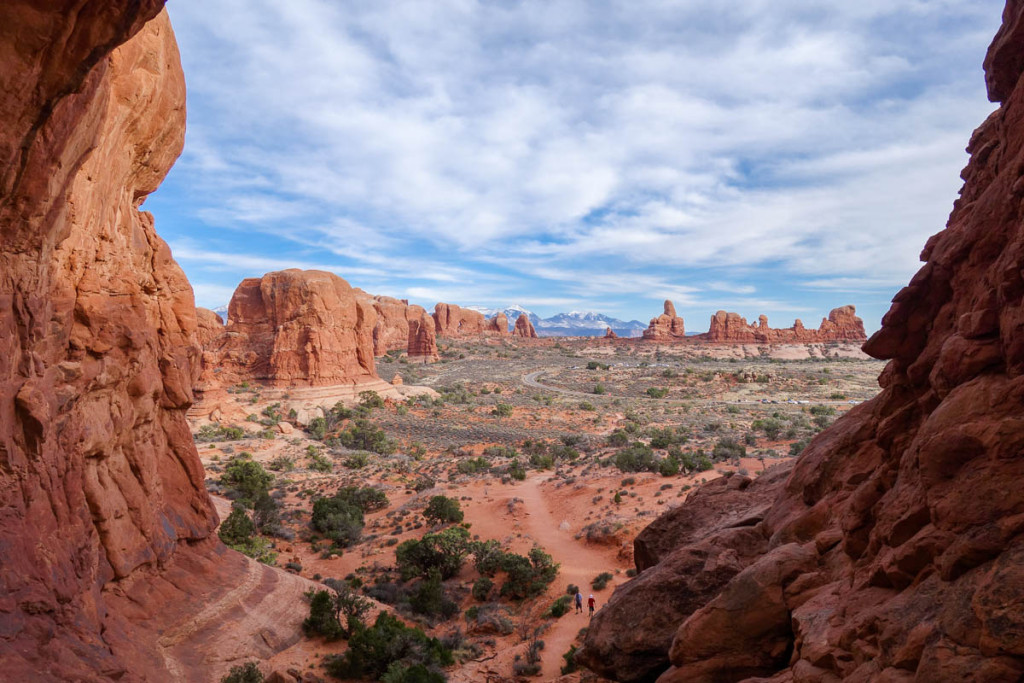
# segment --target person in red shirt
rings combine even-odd
[[[591,618],[595,612],[595,608],[596,602],[594,596],[591,594],[588,599],[589,614]]]

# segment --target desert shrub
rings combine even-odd
[[[810,406],[809,411],[811,415],[818,416],[833,416],[836,414],[836,410],[833,406],[820,405]]]
[[[244,439],[246,435],[244,430],[239,427],[210,424],[202,426],[194,436],[194,440],[201,443],[217,441],[232,441]]]
[[[747,448],[732,437],[722,437],[716,443],[712,452],[712,456],[714,460],[728,460],[728,459],[745,457]]]
[[[268,565],[275,566],[278,553],[273,550],[272,543],[268,539],[254,535],[239,543],[230,545],[231,548],[246,555],[251,558]]]
[[[529,462],[532,467],[539,470],[553,469],[554,465],[554,457],[549,454],[540,454],[534,453],[529,456]]]
[[[609,370],[609,365],[605,364],[595,361],[589,361],[586,366],[588,370]]]
[[[257,531],[263,533],[275,531],[279,525],[280,521],[279,507],[276,501],[264,490],[257,497],[253,503],[253,510],[252,521]]]
[[[221,683],[262,683],[265,679],[256,662],[248,662],[244,664],[231,667],[228,674],[221,678]]]
[[[613,578],[613,574],[607,572],[603,572],[593,579],[591,584],[594,590],[603,590]]]
[[[486,576],[480,576],[474,583],[472,587],[472,597],[479,602],[486,602],[489,598],[493,588],[494,582]]]
[[[561,666],[560,673],[563,675],[567,675],[575,672],[578,670],[578,666],[575,661],[574,658],[577,648],[575,645],[570,645],[569,650],[561,655],[565,662],[565,664]]]
[[[521,481],[526,479],[526,471],[517,458],[514,458],[507,468],[507,474],[513,479]]]
[[[636,442],[628,447],[617,452],[614,457],[614,465],[623,472],[659,471],[659,461],[650,447],[640,442]]]
[[[572,598],[566,594],[556,599],[545,613],[545,617],[549,617],[558,618],[564,615],[570,611],[572,603]]]
[[[382,408],[386,405],[383,399],[376,391],[368,390],[359,393],[359,407],[366,409]]]
[[[369,463],[369,455],[364,452],[356,452],[348,456],[343,462],[344,466],[349,469],[360,469]]]
[[[560,445],[553,445],[550,449],[550,455],[557,461],[568,461],[572,462],[576,460],[580,457],[579,451],[570,444],[562,444]]]
[[[783,425],[778,419],[771,418],[760,420],[755,420],[752,424],[752,428],[763,431],[768,439],[772,440],[776,440],[781,432]]]
[[[669,428],[651,428],[646,431],[650,437],[650,444],[652,448],[659,449],[665,449],[680,443],[685,442],[685,437],[682,437]]]
[[[456,466],[457,473],[471,475],[488,470],[490,467],[490,461],[482,457],[460,460]]]
[[[485,456],[500,458],[516,458],[518,455],[518,451],[514,448],[507,446],[496,445],[486,446],[483,452]]]
[[[490,539],[485,541],[471,541],[468,546],[469,552],[474,555],[474,566],[481,575],[493,577],[501,568],[502,561],[504,554],[500,544],[497,540]]]
[[[668,457],[660,461],[658,468],[659,473],[663,476],[676,476],[680,471],[680,461],[672,457]]]
[[[428,616],[441,616],[446,619],[451,617],[458,613],[459,609],[458,604],[448,598],[445,593],[439,569],[430,569],[429,576],[420,581],[410,597],[410,606],[416,613]]]
[[[339,546],[347,546],[351,545],[359,540],[364,524],[363,510],[356,504],[348,500],[335,497],[314,499],[311,523],[314,529],[319,532]]]
[[[396,450],[395,444],[388,439],[384,431],[365,419],[357,419],[345,429],[338,434],[338,438],[341,444],[348,448],[352,449],[369,451],[383,455],[389,455]]]
[[[647,395],[652,398],[659,399],[663,398],[667,396],[669,392],[669,388],[657,387],[651,387],[646,390]]]
[[[605,394],[607,390],[603,384],[599,383],[593,387],[592,393],[597,395],[601,395]]]
[[[586,411],[595,411],[596,407],[591,403],[587,401],[579,402],[578,409]]]
[[[380,612],[372,628],[357,622],[349,639],[349,648],[345,653],[325,658],[325,666],[330,675],[346,680],[372,678],[382,680],[384,676],[401,676],[390,680],[407,681],[444,681],[443,676],[432,678],[419,677],[455,663],[452,653],[438,639],[429,637],[420,629],[405,626],[400,620],[386,612]],[[419,679],[406,678],[414,668]]]
[[[256,532],[256,526],[247,513],[244,507],[236,503],[233,507],[232,511],[221,525],[218,532],[219,537],[226,545],[231,546],[246,543]]]
[[[271,461],[268,465],[268,468],[273,471],[281,471],[288,472],[294,470],[294,458],[287,456],[279,456]]]
[[[513,407],[509,404],[499,403],[492,409],[491,414],[498,417],[510,417],[513,413]]]
[[[330,473],[333,469],[333,462],[325,456],[315,451],[310,457],[308,466],[310,470],[323,473]]]
[[[619,429],[615,429],[607,438],[609,445],[620,447],[628,444],[629,440],[629,434],[623,430]]]
[[[219,481],[221,485],[237,493],[240,500],[249,507],[259,494],[267,492],[274,476],[265,471],[262,465],[247,458],[237,457],[229,463]]]
[[[437,569],[442,579],[449,579],[456,575],[469,551],[469,532],[461,527],[449,527],[435,534],[425,534],[421,540],[410,539],[396,547],[396,560],[401,576],[405,581],[417,576],[428,578],[432,569]]]
[[[795,457],[800,455],[809,444],[811,440],[811,437],[807,437],[791,444],[790,445],[789,455]]]
[[[428,522],[435,525],[442,524],[461,523],[464,518],[464,514],[461,508],[458,500],[442,495],[432,496],[423,514]]]
[[[524,599],[542,594],[548,585],[556,578],[559,565],[553,562],[551,556],[538,547],[534,547],[527,557],[512,553],[506,553],[502,560],[502,568],[507,574],[506,581],[502,584],[501,595],[517,599]]]

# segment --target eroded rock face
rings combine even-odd
[[[218,378],[222,386],[253,380],[272,386],[304,387],[353,385],[379,381],[375,371],[373,335],[378,316],[370,299],[359,295],[345,280],[329,272],[288,269],[241,281],[232,298],[228,310],[228,323],[223,334],[204,348],[215,356],[209,367],[218,369]]]
[[[609,327],[607,327],[603,338],[610,339],[615,339],[619,336]]]
[[[633,585],[686,569],[687,537],[676,550],[658,552],[658,562],[620,589],[595,620],[579,659],[625,680],[651,679],[667,657],[671,664],[659,681],[1015,681],[1024,676],[1024,420],[1024,220],[1020,190],[1024,183],[1024,29],[1024,3],[1008,2],[1003,23],[986,59],[990,97],[1003,105],[972,135],[964,187],[945,230],[931,238],[923,251],[925,265],[896,297],[880,329],[864,347],[870,355],[891,360],[880,378],[881,394],[852,410],[807,447],[750,540],[760,556],[742,567],[722,587],[703,594],[691,586],[710,574],[707,568],[679,583],[671,600],[697,599],[698,609],[679,616],[670,648],[620,652],[610,645],[618,638],[636,641],[636,625],[625,621],[630,613],[649,611],[650,598]],[[724,528],[701,542],[727,544],[736,530]],[[833,322],[839,325],[848,314],[840,310]]]
[[[651,320],[647,329],[641,334],[644,339],[655,341],[677,341],[685,339],[685,328],[683,318],[677,316],[673,301],[665,300],[663,314]]]
[[[522,338],[537,338],[538,336],[534,327],[528,316],[525,314],[521,313],[517,319],[514,328],[513,335]]]
[[[771,344],[780,343],[820,343],[838,341],[863,341],[867,339],[862,319],[856,316],[855,306],[848,305],[832,310],[827,318],[823,318],[818,329],[807,329],[798,318],[791,328],[778,329],[769,327],[767,316],[761,315],[757,324],[748,324],[745,318],[734,312],[718,311],[711,319],[709,332],[695,338],[704,341],[721,342]]]
[[[189,283],[154,228],[152,215],[137,210],[143,199],[156,188],[182,149],[185,121],[184,82],[173,34],[160,2],[51,2],[47,6],[14,0],[0,5],[0,98],[0,274],[0,567],[0,658],[5,676],[13,680],[87,679],[124,673],[130,666],[102,636],[115,617],[107,611],[106,592],[143,571],[171,563],[177,550],[211,535],[217,519],[203,484],[203,473],[185,418],[198,365],[196,308]]]
[[[434,320],[421,306],[408,306],[407,311],[407,325],[408,329],[407,346],[407,353],[410,359],[422,362],[432,362],[439,358],[437,346]]]
[[[509,336],[510,333],[508,319],[505,313],[499,312],[486,321],[486,333],[495,334],[499,336]]]
[[[376,314],[376,320],[373,331],[374,355],[379,357],[385,355],[390,351],[407,349],[409,337],[409,305],[407,300],[401,300],[385,296],[374,296],[370,298]]]
[[[435,329],[437,337],[464,338],[482,335],[487,327],[487,322],[485,316],[479,312],[468,309],[464,309],[455,304],[437,303],[433,315],[435,322]]]

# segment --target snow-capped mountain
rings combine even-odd
[[[525,313],[533,324],[539,336],[603,336],[610,326],[618,336],[625,337],[640,336],[642,330],[646,329],[647,325],[635,320],[626,322],[606,315],[594,312],[575,311],[557,314],[548,318],[541,318],[536,314],[522,306],[512,305],[502,308],[492,308],[481,306],[466,306],[490,318],[501,311],[506,315],[511,329],[520,314]]]

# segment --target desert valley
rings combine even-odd
[[[0,6],[0,571],[0,679],[14,681],[195,681],[301,683],[336,680],[430,683],[445,681],[869,682],[1019,681],[1024,673],[1024,223],[1024,3],[1010,0],[985,60],[987,94],[999,106],[971,137],[963,187],[947,225],[924,245],[923,264],[870,336],[853,304],[820,311],[821,322],[775,327],[721,309],[698,323],[666,299],[638,336],[541,336],[529,315],[484,314],[460,303],[437,302],[432,311],[386,292],[364,292],[357,277],[310,268],[256,271],[237,285],[224,315],[197,306],[192,287],[143,202],[159,186],[185,144],[185,83],[173,30],[163,0],[13,0]]]

